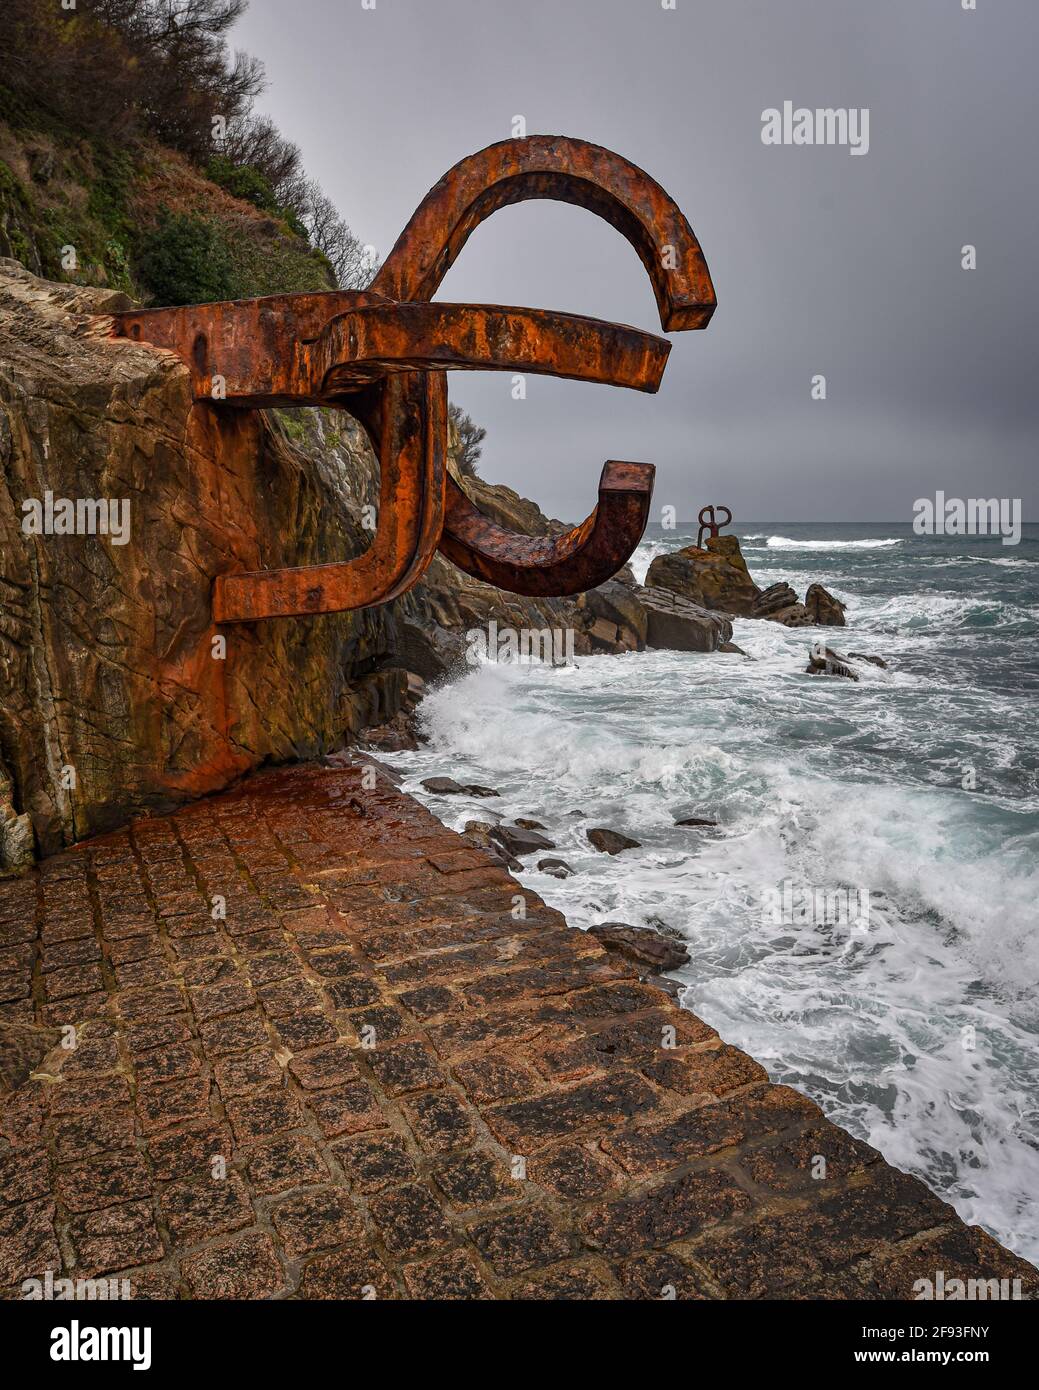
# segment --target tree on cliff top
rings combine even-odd
[[[315,181],[304,176],[299,148],[284,138],[269,119],[252,114],[252,103],[265,84],[262,62],[228,47],[227,36],[246,8],[247,0],[93,0],[66,11],[54,0],[5,0],[0,31],[0,112],[15,121],[25,111],[43,112],[66,129],[126,147],[145,135],[184,155],[229,192],[275,215],[325,257],[341,288],[364,288],[377,264]]]
[[[485,428],[477,426],[468,414],[457,404],[451,403],[449,407],[449,419],[456,429],[458,434],[459,445],[456,457],[456,462],[459,472],[465,476],[474,477],[478,476],[476,465],[482,454],[482,443],[487,433]]]

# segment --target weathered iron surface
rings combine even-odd
[[[601,475],[598,505],[583,524],[552,538],[530,538],[507,530],[480,513],[447,472],[447,370],[476,370],[541,373],[652,392],[658,389],[671,344],[638,329],[577,315],[497,305],[433,304],[429,302],[473,229],[498,208],[527,199],[548,198],[574,203],[604,218],[632,243],[648,271],[665,331],[706,327],[716,303],[703,252],[681,210],[645,172],[607,149],[561,136],[506,140],[462,161],[446,174],[422,201],[368,290],[273,296],[252,300],[131,312],[116,316],[114,333],[172,350],[189,365],[194,399],[221,408],[318,405],[346,408],[364,425],[380,458],[381,478],[378,526],[370,550],[350,562],[219,576],[214,587],[214,617],[221,624],[338,611],[385,603],[417,581],[437,549],[470,574],[515,593],[546,596],[578,593],[609,579],[630,557],[647,524],[654,469],[649,464],[608,461]]]
[[[619,569],[618,554],[627,559],[640,541],[648,519],[655,470],[651,464],[608,461],[601,472],[598,506],[582,524],[556,537],[527,537],[502,527],[479,511],[455,481],[449,478],[446,518],[440,549],[457,566],[473,576],[515,593],[536,596],[560,596],[582,592],[608,580]]]
[[[730,509],[723,505],[717,508],[713,505],[707,505],[700,509],[698,517],[699,527],[697,541],[697,547],[702,548],[705,531],[709,537],[717,537],[722,527],[730,524],[732,520],[732,514]],[[726,514],[724,519],[719,521],[717,517],[718,509]]]

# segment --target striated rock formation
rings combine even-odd
[[[640,590],[638,596],[647,616],[647,645],[656,648],[685,651],[717,652],[732,636],[732,625],[724,615],[706,609],[665,588],[646,586]]]
[[[805,673],[813,675],[835,676],[847,678],[857,682],[860,678],[857,672],[847,664],[847,658],[827,647],[814,647],[809,650],[809,658]]]
[[[787,582],[778,582],[761,591],[755,600],[749,616],[779,622],[788,627],[809,626],[812,621],[805,605],[798,600],[796,593]]]
[[[608,952],[617,954],[641,968],[656,971],[671,971],[688,962],[690,958],[688,950],[678,942],[669,940],[649,928],[614,922],[608,922],[592,926],[588,930]]]

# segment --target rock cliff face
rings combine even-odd
[[[186,369],[170,355],[106,338],[98,315],[122,305],[121,296],[43,283],[9,260],[0,265],[0,774],[11,783],[14,815],[29,815],[40,852],[125,821],[129,813],[168,805],[225,785],[262,761],[315,755],[395,708],[404,674],[378,669],[392,649],[387,614],[375,611],[228,631],[223,660],[209,611],[212,578],[225,569],[346,557],[364,547],[364,535],[349,520],[353,486],[330,455],[309,467],[264,416],[192,406]],[[24,533],[26,499],[48,504],[58,532],[63,500],[115,502],[130,536]]]

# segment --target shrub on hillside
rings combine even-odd
[[[211,221],[191,215],[164,213],[156,227],[143,235],[138,251],[138,274],[152,291],[157,305],[179,305],[234,298],[236,294],[231,260],[221,232]]]
[[[282,210],[269,181],[260,171],[249,164],[236,165],[222,153],[210,159],[205,170],[206,176],[233,196],[249,202],[261,210],[278,216]]]

